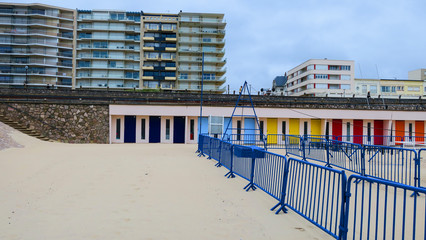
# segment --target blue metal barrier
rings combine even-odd
[[[307,136],[303,138],[304,140],[304,147],[303,151],[305,152],[305,159],[309,159],[317,161],[328,162],[327,160],[328,146],[328,140],[324,138],[312,137]]]
[[[418,183],[417,187],[422,187],[423,184],[421,182],[421,169],[422,159],[422,155],[421,157],[422,152],[426,151],[426,148],[422,148],[418,150],[417,155],[417,171],[416,173],[418,177]]]
[[[276,199],[280,200],[282,196],[282,192],[284,181],[284,172],[287,161],[286,157],[276,154],[272,153],[262,150],[256,150],[255,148],[254,153],[255,156],[263,156],[256,158],[254,168],[254,177],[253,181],[254,185],[258,187],[271,196]]]
[[[417,154],[415,150],[395,147],[378,146],[370,145],[364,145],[365,159],[365,175],[408,185],[413,186],[418,186],[419,182],[418,181],[419,177],[417,171],[419,168],[417,158]]]
[[[364,153],[364,149],[362,145],[358,144],[351,143],[332,140],[329,142],[328,153],[328,157],[327,161],[328,165],[335,166],[357,173],[364,175],[365,169]]]
[[[265,137],[267,138],[267,148],[270,149],[285,149],[285,143],[286,135],[282,134],[269,134]]]
[[[199,150],[230,170],[225,176],[234,178],[234,173],[250,182],[243,188],[247,190],[259,188],[280,202],[272,210],[280,206],[276,213],[290,209],[294,211],[312,223],[332,236],[340,239],[355,238],[360,239],[392,236],[392,239],[425,237],[426,220],[425,216],[426,206],[426,188],[417,188],[420,184],[420,153],[426,149],[421,149],[417,152],[411,149],[369,145],[363,146],[351,143],[308,137],[303,138],[287,135],[285,146],[290,149],[289,155],[293,151],[305,158],[325,162],[329,165],[346,169],[366,176],[351,175],[348,185],[345,172],[297,159],[274,154],[255,146],[243,146],[234,144],[204,135],[199,135]],[[314,156],[321,156],[317,160]]]
[[[220,161],[221,165],[227,168],[227,169],[231,169],[232,163],[231,159],[232,159],[233,152],[232,151],[233,146],[231,143],[223,141],[221,141],[221,142]]]
[[[303,157],[303,141],[302,137],[294,135],[285,135],[285,146],[286,154],[288,155],[292,155],[296,156],[304,158]]]
[[[220,164],[220,148],[221,140],[216,138],[210,138],[210,147],[209,158],[213,158],[213,159],[218,161]]]
[[[246,146],[236,145],[234,143],[233,160],[233,166],[232,164],[233,173],[249,181],[250,181],[252,169],[252,148]]]
[[[356,175],[351,175],[348,180],[345,209],[345,222],[339,239],[426,239],[425,231],[426,221],[425,215],[426,195],[426,189],[409,186],[398,183]]]
[[[257,146],[262,148],[266,148],[266,136],[261,134],[225,134],[222,139],[233,144],[240,145],[245,146],[243,145]]]
[[[343,225],[342,213],[344,210],[344,195],[346,187],[346,176],[344,172],[322,166],[293,158],[288,158],[288,173],[285,180],[286,184],[285,190],[283,194],[284,199],[282,202],[285,204],[278,211],[282,210],[286,212],[286,207],[291,209],[318,227],[334,237],[337,238],[339,234],[339,226]]]

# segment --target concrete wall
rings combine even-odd
[[[22,126],[32,129],[49,138],[60,142],[79,143],[109,143],[109,105],[63,104],[41,103],[3,103],[0,103],[0,114],[18,123]]]

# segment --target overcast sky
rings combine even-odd
[[[75,9],[115,9],[133,11],[177,13],[181,10],[185,12],[205,12],[224,13],[227,24],[226,32],[227,84],[233,89],[238,89],[246,80],[256,90],[270,87],[275,76],[282,75],[290,69],[309,59],[324,59],[355,60],[355,75],[359,78],[392,78],[407,79],[408,71],[426,67],[426,0],[420,0],[311,0],[287,1],[249,0],[153,0],[149,1],[125,0],[99,0],[95,1],[85,0],[40,0],[40,3]],[[23,3],[38,2],[37,1],[16,1]]]

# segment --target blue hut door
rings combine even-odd
[[[136,141],[136,116],[125,116],[124,127],[124,142],[127,143],[135,143]]]
[[[149,143],[157,143],[161,142],[161,117],[159,116],[150,116],[149,119]]]

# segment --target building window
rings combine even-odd
[[[351,75],[341,75],[340,78],[342,80],[351,80]]]
[[[241,139],[241,122],[239,119],[237,122],[237,140],[240,141]]]
[[[304,123],[304,136],[307,136],[308,134],[308,123],[306,120]]]
[[[190,122],[190,140],[194,140],[195,127],[195,123],[194,119],[191,119]]]
[[[142,118],[144,119],[141,119],[141,139],[144,140],[146,139],[146,119]]]
[[[215,80],[215,73],[204,73],[203,75],[203,79],[206,80]]]
[[[261,140],[263,140],[264,128],[264,121],[260,121],[259,125],[260,129],[260,136]]]
[[[351,134],[350,126],[350,122],[347,122],[346,125],[346,129],[347,127],[346,131],[347,139],[346,139],[349,143],[350,141],[350,132]]]
[[[119,118],[117,119],[116,120],[116,139],[120,139],[121,137],[121,119]]]
[[[188,79],[188,74],[186,73],[180,73],[179,78],[180,79]]]
[[[340,69],[341,70],[346,71],[350,71],[350,69],[351,69],[349,65],[342,65]]]
[[[282,134],[285,135],[286,133],[286,121],[282,121]]]
[[[419,92],[420,91],[420,87],[410,87],[410,85],[407,89],[409,90],[407,91],[412,91]]]
[[[316,65],[315,68],[317,70],[328,70],[328,65]]]
[[[315,88],[318,89],[328,89],[328,84],[321,84],[317,83],[316,85],[315,83]]]
[[[367,137],[368,137],[367,141],[370,142],[371,142],[371,124],[369,121],[367,124]]]
[[[330,65],[329,68],[329,70],[340,70],[340,66]]]
[[[411,142],[413,133],[413,128],[412,123],[409,123],[409,139]]]
[[[375,85],[370,85],[370,93],[376,94],[377,92],[377,86]]]
[[[169,140],[170,138],[170,119],[166,119],[166,140]]]
[[[326,126],[325,133],[326,136],[325,136],[328,141],[329,139],[329,122],[326,122]]]
[[[341,89],[347,90],[351,88],[351,85],[347,84],[341,84]]]
[[[315,74],[315,79],[328,79],[328,75],[326,74]]]
[[[362,85],[362,94],[367,94],[367,85]]]

